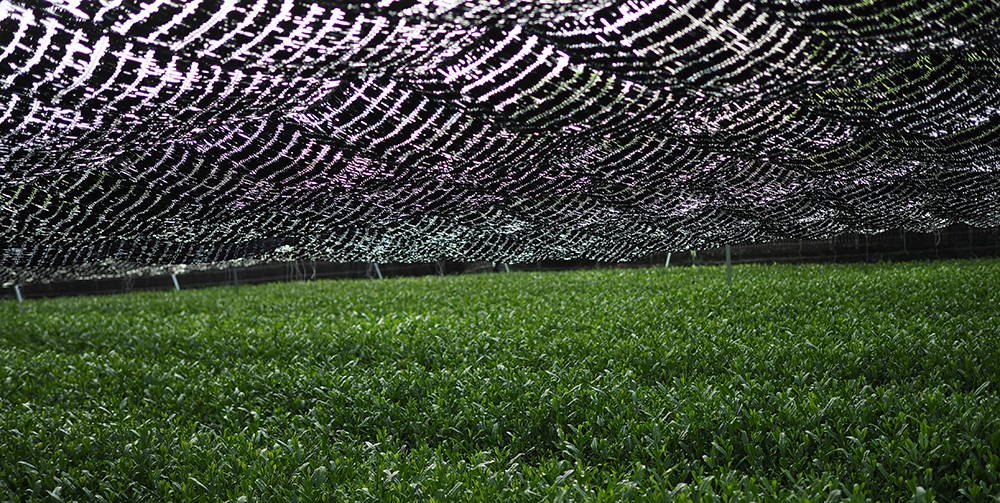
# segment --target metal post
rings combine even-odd
[[[507,263],[503,263],[504,271],[506,273],[510,273],[510,269],[508,264]]]
[[[671,258],[672,252],[668,252],[665,263],[665,267],[669,267],[670,265]]]
[[[725,255],[726,273],[726,277],[727,283],[732,283],[732,279],[733,275],[732,270],[731,245],[726,244],[725,249]]]
[[[378,263],[371,263],[372,269],[373,269],[377,279],[383,279],[383,277],[379,267]]]
[[[14,287],[15,295],[19,303],[24,301],[24,299],[19,285],[15,284]]]
[[[174,288],[178,291],[181,289],[180,286],[178,279],[176,275],[176,274],[171,273],[173,274],[170,275],[173,283]]]

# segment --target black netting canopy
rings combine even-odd
[[[355,261],[493,260],[510,262],[559,258],[624,259],[660,251],[783,238],[805,238],[897,228],[932,230],[954,222],[993,227],[1000,219],[1000,2],[971,0],[760,0],[384,0],[363,2],[308,0],[0,0],[0,280],[91,276],[166,265],[297,258]]]

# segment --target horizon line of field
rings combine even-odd
[[[500,272],[480,265],[489,262],[445,262],[378,264],[360,262],[342,263],[328,263],[316,262],[317,265],[344,266],[349,268],[334,272],[317,270],[292,273],[287,271],[297,267],[304,269],[309,261],[271,263],[245,267],[195,271],[180,274],[92,279],[8,286],[0,294],[0,300],[20,300],[91,295],[108,295],[144,292],[197,289],[233,286],[247,286],[283,282],[324,280],[369,279],[387,279],[428,276],[451,276]],[[977,259],[999,257],[997,253],[951,254],[943,256],[910,251],[882,252],[873,258],[871,254],[842,254],[826,257],[796,256],[774,257],[738,257],[734,247],[731,265],[886,263],[925,260]],[[725,250],[724,249],[700,250],[693,262],[687,253],[673,254],[669,264],[653,262],[650,258],[659,258],[666,254],[652,256],[646,260],[615,263],[594,261],[590,264],[581,264],[550,265],[540,262],[509,264],[509,272],[548,272],[603,269],[627,269],[726,265],[724,258],[714,257],[711,252]],[[969,247],[970,252],[987,252],[995,249],[993,245]],[[449,269],[442,263],[466,266],[463,270]],[[372,265],[378,265],[381,277],[376,277],[372,272]],[[186,277],[206,277],[210,278],[185,282]],[[248,271],[268,271],[267,275],[252,275]],[[272,274],[277,268],[287,268],[284,274]]]

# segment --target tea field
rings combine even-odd
[[[1000,502],[1000,260],[871,265],[737,266],[732,286],[718,267],[603,270],[306,282],[111,296],[0,302],[0,501],[677,501],[893,501]]]

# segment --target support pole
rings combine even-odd
[[[176,275],[172,273],[171,275],[171,279],[175,290],[179,291],[181,289],[180,286],[178,279]]]
[[[376,275],[377,279],[383,279],[383,275],[382,274],[378,263],[373,263],[373,268]]]
[[[668,252],[665,263],[665,267],[669,267],[670,265],[671,260],[672,252]]]
[[[503,263],[504,271],[505,273],[509,273],[511,272],[508,264],[507,263]]]
[[[727,283],[731,284],[733,275],[732,270],[731,245],[726,244],[725,249],[725,255],[726,273],[726,277]]]
[[[19,302],[23,302],[24,300],[20,287],[20,285],[15,284],[14,287],[15,295],[18,301]]]

